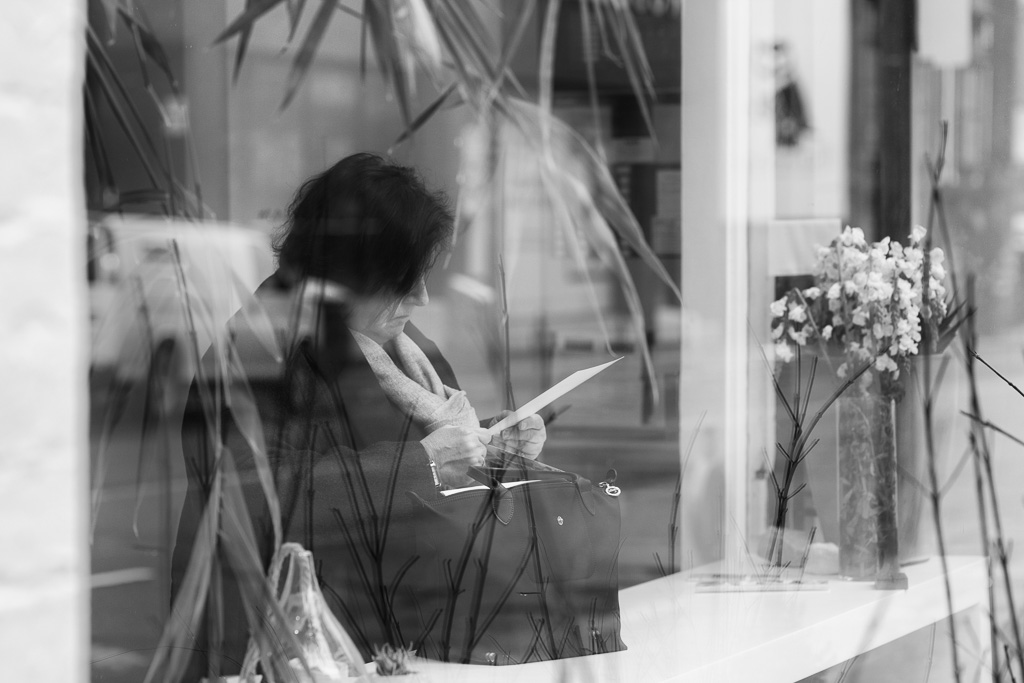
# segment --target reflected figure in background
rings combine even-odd
[[[313,553],[323,590],[332,610],[368,659],[375,644],[418,645],[431,628],[432,601],[443,599],[443,577],[434,577],[437,595],[424,594],[425,572],[413,557],[410,518],[415,512],[408,493],[435,498],[438,490],[476,483],[466,475],[470,467],[483,465],[488,446],[536,460],[547,438],[543,421],[535,415],[493,437],[488,434],[445,358],[409,321],[414,312],[429,302],[426,283],[430,270],[451,245],[455,223],[444,195],[428,191],[414,171],[370,154],[354,154],[307,181],[297,192],[276,245],[279,269],[256,290],[255,301],[229,321],[228,337],[255,402],[281,508],[284,540],[298,541]],[[209,491],[215,453],[210,424],[216,417],[204,403],[197,383],[193,385],[182,433],[189,483],[173,559],[173,593],[179,591]],[[238,469],[265,571],[273,551],[273,529],[252,453],[254,437],[225,415],[221,436]],[[200,635],[196,665],[205,675],[208,655],[218,658],[217,669],[228,674],[237,669],[249,634],[238,588],[245,580],[224,569],[224,642],[214,643]],[[260,321],[270,318],[274,339]],[[212,351],[203,359],[206,368],[215,362]]]
[[[811,130],[809,117],[787,42],[781,41],[773,45],[775,84],[776,89],[775,100],[776,144],[780,147],[797,147],[803,136]]]

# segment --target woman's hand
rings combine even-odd
[[[483,467],[486,453],[485,445],[492,440],[486,429],[454,426],[445,426],[436,430],[421,441],[430,458],[435,464],[438,476],[442,484],[451,487],[461,487],[477,483],[467,473],[469,467]]]
[[[546,430],[543,420],[537,415],[532,415],[522,420],[517,424],[507,428],[492,437],[491,444],[503,450],[531,459],[536,459],[541,452],[546,439]],[[501,412],[491,420],[490,425],[495,424],[512,412],[507,410]]]

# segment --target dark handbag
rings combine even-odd
[[[621,639],[618,598],[618,558],[620,531],[619,489],[604,482],[598,487],[578,475],[526,461],[522,464],[473,471],[482,486],[426,500],[409,491],[421,511],[414,521],[419,571],[417,585],[420,603],[435,605],[428,634],[419,645],[420,654],[448,661],[483,664],[512,664],[618,651],[626,648]]]

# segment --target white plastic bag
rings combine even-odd
[[[297,543],[284,543],[272,559],[269,575],[271,583],[276,589],[279,603],[301,651],[289,653],[289,665],[303,683],[344,683],[355,677],[365,677],[367,672],[357,647],[327,605],[316,578],[312,554]],[[239,679],[245,681],[256,680],[254,675],[260,652],[251,638]],[[313,675],[311,679],[302,663],[302,658]]]

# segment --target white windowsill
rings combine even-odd
[[[874,591],[872,584],[833,580],[826,591],[780,592],[694,593],[695,582],[677,574],[621,590],[622,637],[629,649],[618,653],[512,666],[485,667],[417,660],[415,668],[425,681],[517,681],[539,683],[550,681],[671,681],[682,682],[749,681],[789,683],[811,675],[944,619],[949,614],[940,560],[936,558],[904,568],[910,585],[907,591]],[[978,607],[987,608],[987,577],[984,557],[949,557],[948,561],[955,613]]]

